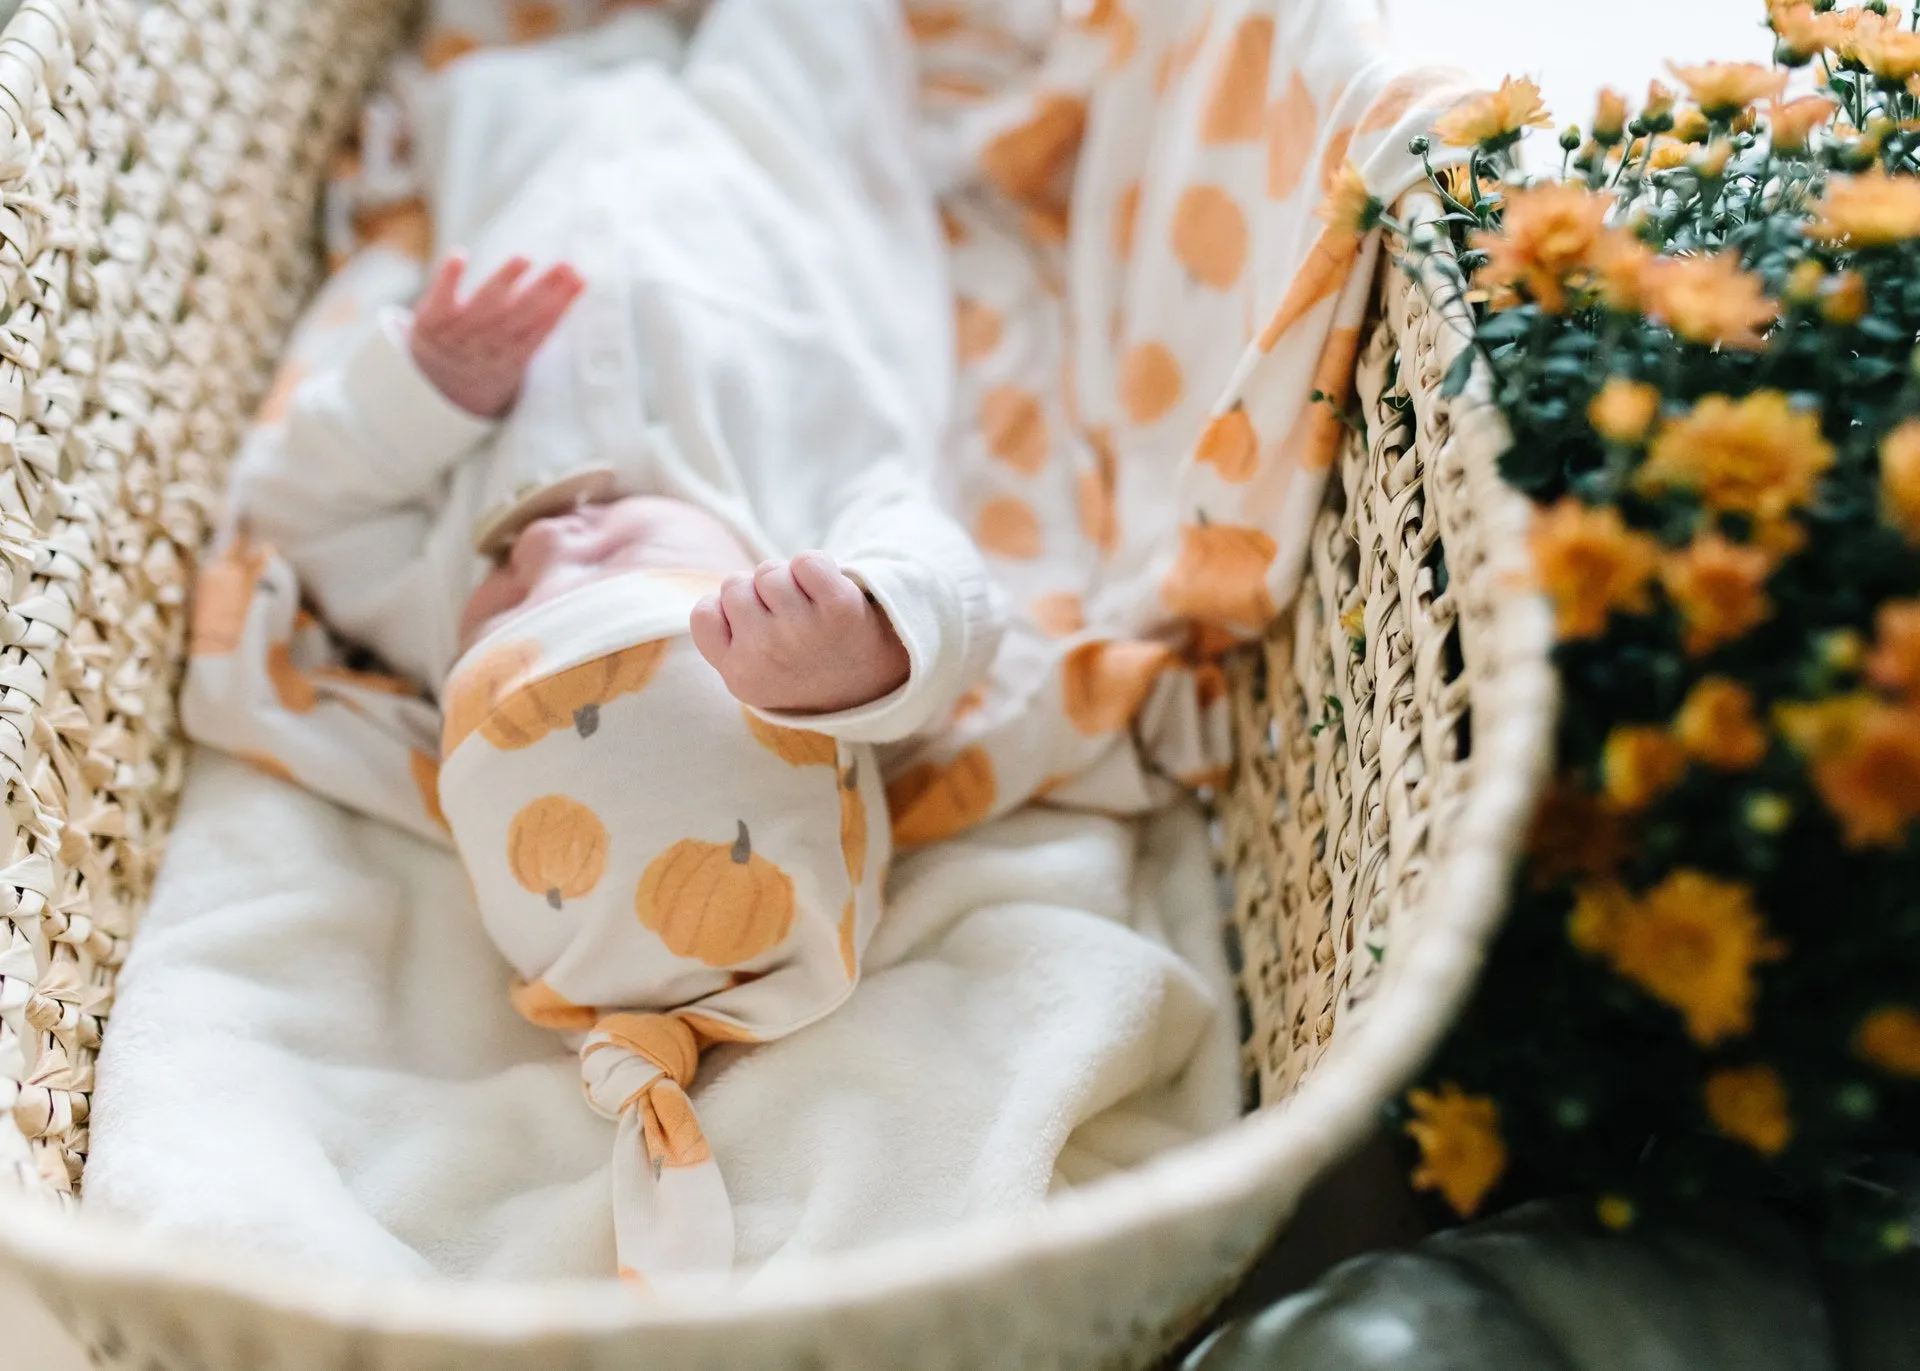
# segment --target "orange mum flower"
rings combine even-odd
[[[1632,851],[1626,823],[1591,794],[1563,783],[1556,783],[1545,797],[1535,815],[1528,839],[1529,876],[1536,888],[1547,888],[1572,875],[1595,879],[1612,874]]]
[[[1768,751],[1769,735],[1758,716],[1754,697],[1747,688],[1727,677],[1705,677],[1692,689],[1674,721],[1674,734],[1688,755],[1703,764],[1725,771],[1745,770],[1757,764]]]
[[[1564,640],[1598,637],[1605,629],[1612,612],[1645,613],[1651,606],[1649,585],[1658,562],[1659,545],[1646,536],[1629,530],[1615,508],[1589,508],[1570,496],[1538,516],[1530,539],[1541,583],[1555,604],[1559,636]]]
[[[1787,79],[1787,72],[1751,63],[1712,62],[1694,65],[1669,64],[1669,69],[1686,88],[1692,98],[1710,118],[1729,118],[1757,100],[1777,97],[1783,93]]]
[[[1684,339],[1701,344],[1743,350],[1758,350],[1764,346],[1762,331],[1778,319],[1778,304],[1767,296],[1760,277],[1741,268],[1737,252],[1724,252],[1710,256],[1660,260],[1649,274],[1647,285],[1653,315]]]
[[[1513,193],[1500,230],[1475,232],[1471,245],[1489,256],[1475,277],[1479,285],[1510,295],[1518,290],[1550,312],[1559,313],[1567,307],[1567,283],[1589,272],[1603,235],[1612,197],[1589,192],[1583,185],[1555,183]]]
[[[1818,216],[1808,229],[1811,238],[1829,245],[1846,244],[1857,249],[1894,245],[1920,236],[1920,179],[1907,176],[1893,176],[1878,167],[1860,176],[1836,178],[1814,207]]]
[[[1662,727],[1645,725],[1619,725],[1610,732],[1601,756],[1602,791],[1608,808],[1626,814],[1648,807],[1678,784],[1686,771],[1687,753],[1680,740]]]
[[[1654,441],[1639,478],[1643,489],[1654,494],[1675,488],[1695,491],[1710,510],[1743,513],[1761,522],[1777,519],[1811,502],[1819,478],[1834,464],[1835,452],[1822,433],[1818,413],[1795,409],[1781,392],[1761,389],[1736,401],[1717,394],[1704,398],[1689,415],[1666,425]]]
[[[1536,83],[1530,79],[1507,77],[1496,92],[1460,105],[1435,123],[1433,133],[1446,145],[1458,147],[1482,147],[1494,150],[1510,145],[1528,128],[1549,128],[1552,122]]]
[[[1449,1081],[1437,1093],[1414,1089],[1407,1096],[1415,1116],[1404,1128],[1419,1148],[1423,1160],[1411,1177],[1415,1188],[1439,1191],[1456,1213],[1465,1218],[1474,1215],[1506,1170],[1507,1151],[1499,1129],[1498,1106],[1489,1098],[1467,1095]]]
[[[1754,968],[1784,955],[1784,947],[1768,937],[1764,922],[1754,906],[1750,887],[1683,868],[1637,899],[1614,887],[1602,887],[1582,909],[1577,905],[1571,935],[1582,950],[1605,957],[1620,976],[1683,1015],[1690,1038],[1708,1048],[1750,1031],[1758,992]]]
[[[1920,817],[1920,711],[1876,704],[1861,712],[1856,727],[1831,754],[1813,763],[1812,778],[1816,789],[1842,826],[1846,842],[1853,847],[1898,846],[1913,820]]]
[[[1767,1065],[1719,1070],[1708,1079],[1705,1089],[1707,1113],[1719,1131],[1770,1158],[1785,1150],[1794,1134],[1786,1089],[1777,1072]]]
[[[1920,544],[1920,419],[1909,419],[1890,432],[1880,444],[1882,517],[1890,525],[1904,534],[1910,543]]]
[[[1609,147],[1620,141],[1629,116],[1625,97],[1609,87],[1600,91],[1592,121],[1592,138],[1600,145]]]
[[[1700,656],[1741,637],[1771,617],[1773,607],[1764,590],[1775,563],[1766,551],[1733,543],[1715,532],[1698,536],[1683,552],[1667,554],[1660,571],[1662,582],[1683,623],[1683,647],[1690,656]]]
[[[1855,1048],[1859,1055],[1889,1074],[1910,1078],[1920,1078],[1920,1012],[1909,1006],[1897,1005],[1876,1010],[1862,1022],[1855,1039]]]
[[[1839,109],[1835,102],[1824,97],[1808,96],[1785,103],[1775,102],[1770,106],[1768,120],[1773,147],[1776,152],[1791,154],[1805,151],[1810,144],[1813,131],[1824,126]]]
[[[1657,386],[1612,376],[1589,404],[1588,419],[1595,431],[1608,440],[1621,445],[1634,446],[1644,441],[1659,411],[1661,396]]]
[[[1909,704],[1920,705],[1920,599],[1885,602],[1878,611],[1874,649],[1865,666],[1867,677],[1879,689],[1905,698]]]

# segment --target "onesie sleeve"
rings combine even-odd
[[[934,501],[931,491],[901,466],[885,463],[874,466],[828,531],[822,546],[852,578],[865,587],[889,618],[907,650],[911,671],[907,683],[878,701],[830,715],[807,715],[762,711],[769,721],[828,734],[850,742],[882,744],[899,742],[946,722],[961,695],[984,678],[1005,628],[1006,604],[971,539]]]
[[[429,555],[448,470],[490,437],[496,426],[447,401],[415,365],[405,342],[405,311],[388,308],[335,368],[315,373],[296,388],[285,423],[255,430],[235,478],[238,514],[252,536],[276,549],[296,571],[303,590],[337,631],[380,654],[393,667],[429,684],[452,650],[446,608],[459,589],[444,584],[446,558]]]

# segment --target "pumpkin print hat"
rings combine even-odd
[[[520,976],[515,1003],[533,1022],[574,1036],[590,1106],[617,1125],[611,1182],[620,1274],[637,1282],[732,1265],[734,1224],[726,1189],[687,1095],[706,1045],[773,1040],[828,1014],[852,992],[862,949],[877,919],[889,826],[872,749],[767,723],[736,702],[687,637],[690,608],[717,582],[704,573],[633,571],[587,585],[512,618],[474,646],[451,672],[446,693],[440,800],[488,932]]]

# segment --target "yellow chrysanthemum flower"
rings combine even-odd
[[[1855,1050],[1866,1060],[1887,1073],[1905,1078],[1920,1078],[1920,1010],[1903,1004],[1878,1009],[1863,1021],[1855,1037]]]
[[[1826,124],[1837,111],[1838,105],[1825,97],[1809,96],[1784,103],[1776,102],[1770,107],[1768,122],[1774,151],[1784,154],[1793,154],[1806,151],[1810,144],[1813,132]]]
[[[1716,533],[1700,534],[1686,549],[1665,555],[1660,572],[1662,583],[1683,624],[1682,646],[1690,656],[1701,656],[1746,634],[1769,618],[1774,610],[1764,588],[1774,568],[1773,558],[1763,549],[1736,544]]]
[[[1878,79],[1891,82],[1903,82],[1920,74],[1920,34],[1894,27],[1885,27],[1865,34],[1851,45],[1855,61]]]
[[[1496,91],[1457,107],[1435,123],[1432,133],[1445,144],[1457,147],[1481,147],[1493,149],[1508,145],[1526,129],[1551,127],[1552,119],[1542,100],[1539,88],[1532,79],[1507,77]]]
[[[1811,773],[1815,788],[1841,825],[1846,842],[1852,847],[1896,846],[1903,842],[1911,824],[1920,816],[1920,710],[1877,704],[1862,712],[1856,728],[1835,751],[1813,765]]]
[[[1651,607],[1650,584],[1659,560],[1659,546],[1652,539],[1628,529],[1615,508],[1590,508],[1570,496],[1538,515],[1530,540],[1541,584],[1554,603],[1559,635],[1564,640],[1598,637],[1604,631],[1613,612],[1644,613]]]
[[[1783,956],[1785,950],[1768,936],[1749,887],[1690,869],[1676,870],[1642,897],[1620,899],[1587,929],[1582,949],[1605,957],[1619,975],[1683,1016],[1690,1038],[1708,1048],[1751,1031],[1757,990],[1755,967]]]
[[[1329,180],[1326,195],[1319,213],[1323,220],[1335,229],[1344,230],[1358,235],[1370,231],[1377,223],[1384,206],[1369,190],[1359,169],[1348,161]]]
[[[1673,170],[1688,164],[1690,152],[1687,143],[1668,139],[1656,139],[1647,163],[1648,170],[1655,172]]]
[[[1767,1065],[1757,1065],[1718,1070],[1707,1080],[1704,1093],[1708,1116],[1720,1132],[1768,1157],[1777,1156],[1789,1146],[1794,1132],[1785,1086],[1777,1072]]]
[[[1776,98],[1784,92],[1787,72],[1752,63],[1712,62],[1694,65],[1669,64],[1669,70],[1687,89],[1692,98],[1709,118],[1729,118],[1757,100]]]
[[[1869,694],[1849,693],[1809,702],[1782,702],[1774,706],[1773,719],[1776,727],[1794,749],[1811,760],[1818,761],[1834,755],[1856,736],[1875,703]]]
[[[1416,1089],[1407,1095],[1415,1116],[1404,1128],[1419,1148],[1423,1159],[1411,1179],[1417,1189],[1438,1191],[1457,1214],[1466,1219],[1474,1215],[1505,1172],[1508,1154],[1500,1132],[1497,1104],[1489,1098],[1466,1095],[1455,1083],[1444,1083],[1437,1093]]]
[[[1680,142],[1687,144],[1705,144],[1711,136],[1711,125],[1705,113],[1698,106],[1686,106],[1675,114],[1671,135]]]
[[[1811,238],[1828,245],[1846,244],[1857,249],[1889,246],[1920,237],[1920,178],[1890,175],[1878,167],[1859,176],[1835,178],[1814,208],[1818,216],[1808,229]]]
[[[1909,543],[1920,544],[1920,419],[1909,419],[1890,432],[1880,443],[1882,517],[1888,524],[1902,533]]]
[[[1838,25],[1831,21],[1831,16],[1814,12],[1808,0],[1768,0],[1770,25],[1789,51],[1804,59],[1810,59],[1833,45],[1841,36]]]
[[[1592,253],[1592,283],[1606,307],[1617,312],[1631,314],[1645,310],[1648,294],[1648,284],[1662,259],[1630,232],[1621,228],[1608,229]]]
[[[1475,232],[1471,246],[1487,254],[1487,262],[1476,272],[1475,283],[1501,293],[1520,291],[1550,312],[1559,313],[1568,305],[1568,284],[1584,276],[1592,268],[1595,251],[1605,233],[1605,220],[1613,201],[1578,184],[1555,183],[1513,193],[1510,197],[1500,230]]]
[[[1687,753],[1679,739],[1662,727],[1646,725],[1616,725],[1604,744],[1601,761],[1602,793],[1608,808],[1620,813],[1631,813],[1648,807],[1677,785],[1686,771]]]
[[[1770,737],[1758,714],[1754,697],[1746,687],[1729,678],[1716,676],[1703,679],[1691,690],[1674,720],[1673,733],[1690,758],[1719,770],[1738,771],[1753,767],[1766,755]]]
[[[1909,704],[1920,705],[1920,600],[1910,599],[1884,602],[1877,613],[1874,648],[1865,665],[1868,680],[1878,689],[1905,698]]]
[[[1590,402],[1587,415],[1594,430],[1609,441],[1626,446],[1636,446],[1644,442],[1659,412],[1661,397],[1659,389],[1651,384],[1633,381],[1623,377],[1611,377]]]
[[[1835,452],[1823,435],[1818,413],[1794,408],[1784,393],[1763,389],[1736,400],[1720,395],[1708,395],[1687,415],[1664,426],[1653,442],[1639,482],[1649,494],[1675,489],[1693,490],[1710,510],[1745,514],[1762,522],[1780,518],[1812,502],[1819,479],[1834,464]]]
[[[1725,252],[1709,256],[1660,260],[1648,276],[1647,287],[1652,314],[1681,337],[1699,344],[1742,350],[1758,350],[1764,347],[1763,331],[1778,318],[1778,304],[1768,297],[1760,277],[1741,268],[1737,253]]]

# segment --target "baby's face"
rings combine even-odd
[[[604,504],[589,505],[529,522],[471,596],[459,622],[459,644],[462,651],[514,614],[558,597],[589,582],[633,569],[697,569],[723,576],[753,569],[753,559],[728,527],[703,509],[681,501],[654,497],[631,497]]]

